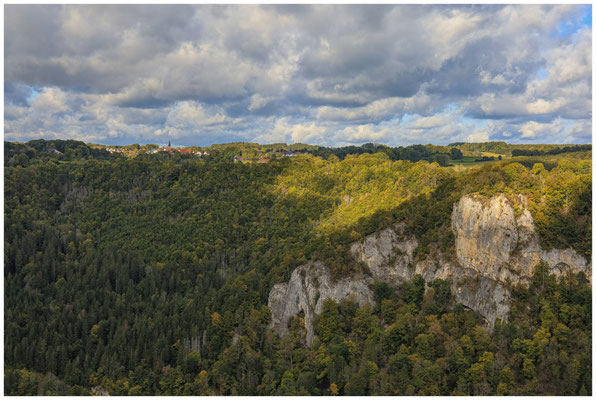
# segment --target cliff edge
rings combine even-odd
[[[418,245],[416,238],[406,233],[404,224],[400,223],[371,235],[351,245],[350,250],[355,259],[366,264],[370,272],[369,276],[360,275],[342,279],[332,284],[328,270],[322,262],[311,262],[297,268],[292,274],[289,282],[275,285],[270,292],[268,304],[272,314],[271,328],[280,335],[285,334],[290,319],[303,311],[305,319],[308,345],[314,338],[314,316],[322,311],[323,301],[328,298],[338,301],[351,295],[361,305],[368,303],[374,306],[374,296],[368,285],[375,281],[384,281],[392,285],[410,280],[418,273],[428,282],[438,279],[450,279],[455,300],[483,316],[491,328],[497,319],[505,319],[509,311],[510,295],[509,286],[518,283],[527,284],[540,262],[546,263],[557,277],[569,270],[576,273],[583,270],[591,280],[591,265],[573,249],[555,249],[547,251],[541,249],[531,214],[528,210],[525,196],[518,196],[519,209],[517,215],[509,199],[501,194],[488,199],[469,195],[463,196],[453,207],[451,218],[451,228],[455,237],[455,259],[436,251],[422,261],[414,262],[414,252]]]

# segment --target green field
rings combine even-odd
[[[460,165],[463,166],[473,166],[484,165],[488,163],[492,163],[500,161],[496,156],[494,161],[486,161],[478,162],[474,161],[482,157],[476,156],[463,156],[463,159],[457,160],[450,160],[450,166]]]

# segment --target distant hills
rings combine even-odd
[[[74,140],[49,140],[39,139],[24,143],[12,142],[5,142],[5,165],[11,162],[21,164],[32,158],[48,158],[62,160],[87,159],[108,159],[116,157],[134,157],[151,155],[163,157],[216,157],[238,162],[268,162],[273,159],[309,154],[327,159],[332,155],[341,160],[350,155],[383,153],[392,161],[400,160],[437,162],[440,166],[467,165],[479,162],[489,162],[511,157],[527,156],[551,155],[592,150],[592,144],[561,145],[555,144],[509,144],[501,141],[478,143],[455,142],[445,146],[428,144],[393,147],[381,144],[367,143],[360,146],[327,147],[318,145],[277,143],[273,144],[263,144],[242,142],[215,144],[208,147],[190,146],[185,147],[167,146],[161,147],[155,144],[108,145],[88,143]]]

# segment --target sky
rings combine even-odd
[[[512,143],[592,143],[592,5],[280,5],[5,5],[4,18],[4,127],[6,140],[73,139],[106,144],[154,143],[187,146],[239,141],[265,143],[302,143],[337,146],[375,142],[391,146],[503,140]]]

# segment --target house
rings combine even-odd
[[[259,163],[269,163],[270,161],[270,159],[266,158],[262,158],[257,161]]]
[[[187,148],[183,148],[178,150],[181,152],[179,153],[184,154],[191,154],[191,150]]]

